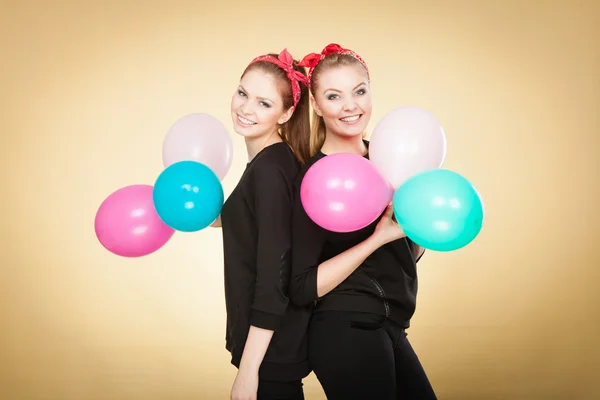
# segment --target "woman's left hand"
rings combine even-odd
[[[258,380],[258,373],[251,372],[247,372],[243,370],[239,370],[235,380],[233,386],[231,393],[231,400],[257,400]]]

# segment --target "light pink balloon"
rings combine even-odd
[[[390,183],[396,189],[411,176],[429,169],[439,168],[443,165],[446,154],[446,139],[444,131],[440,123],[434,115],[427,111],[417,107],[400,107],[386,114],[376,126],[370,138],[369,153],[369,158],[379,171]]]
[[[354,154],[344,153],[338,153],[324,157],[311,166],[302,181],[300,194],[303,207],[310,218],[318,225],[328,230],[336,232],[349,232],[358,230],[367,226],[376,220],[391,201],[393,194],[393,189],[366,158]]]
[[[233,145],[231,137],[224,125],[217,119],[207,114],[193,113],[180,118],[170,127],[163,141],[162,155],[164,168],[181,161],[195,161],[208,166],[222,181],[228,172],[231,166],[233,155]]]
[[[95,219],[95,232],[98,239],[105,248],[114,254],[125,257],[138,257],[147,255],[159,249],[169,241],[175,231],[164,223],[155,211],[153,200],[153,187],[148,185],[131,185],[119,189],[111,194],[103,201],[98,210]]]

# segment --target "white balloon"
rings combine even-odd
[[[177,162],[184,161],[195,161],[208,166],[222,181],[231,167],[233,156],[233,144],[230,134],[222,123],[211,115],[199,113],[193,113],[180,118],[170,127],[163,141],[162,157],[165,168]]]
[[[430,112],[417,107],[400,107],[386,114],[376,126],[370,138],[369,153],[369,158],[379,171],[390,183],[395,190],[408,178],[423,171],[442,167],[446,156],[446,137],[443,129],[437,118]]]

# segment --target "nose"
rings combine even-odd
[[[251,107],[248,101],[243,101],[243,102],[240,107],[240,112],[245,115],[248,115],[252,113]]]
[[[352,97],[344,103],[344,111],[351,111],[357,108],[357,106],[355,101]]]

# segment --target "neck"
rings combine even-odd
[[[351,153],[363,156],[367,153],[367,149],[362,135],[346,136],[341,136],[327,132],[325,140],[320,152],[325,154],[346,153]]]
[[[260,151],[269,146],[275,143],[282,142],[282,140],[276,129],[271,132],[256,138],[246,137],[245,140],[248,157],[248,162],[252,161],[252,160]]]

